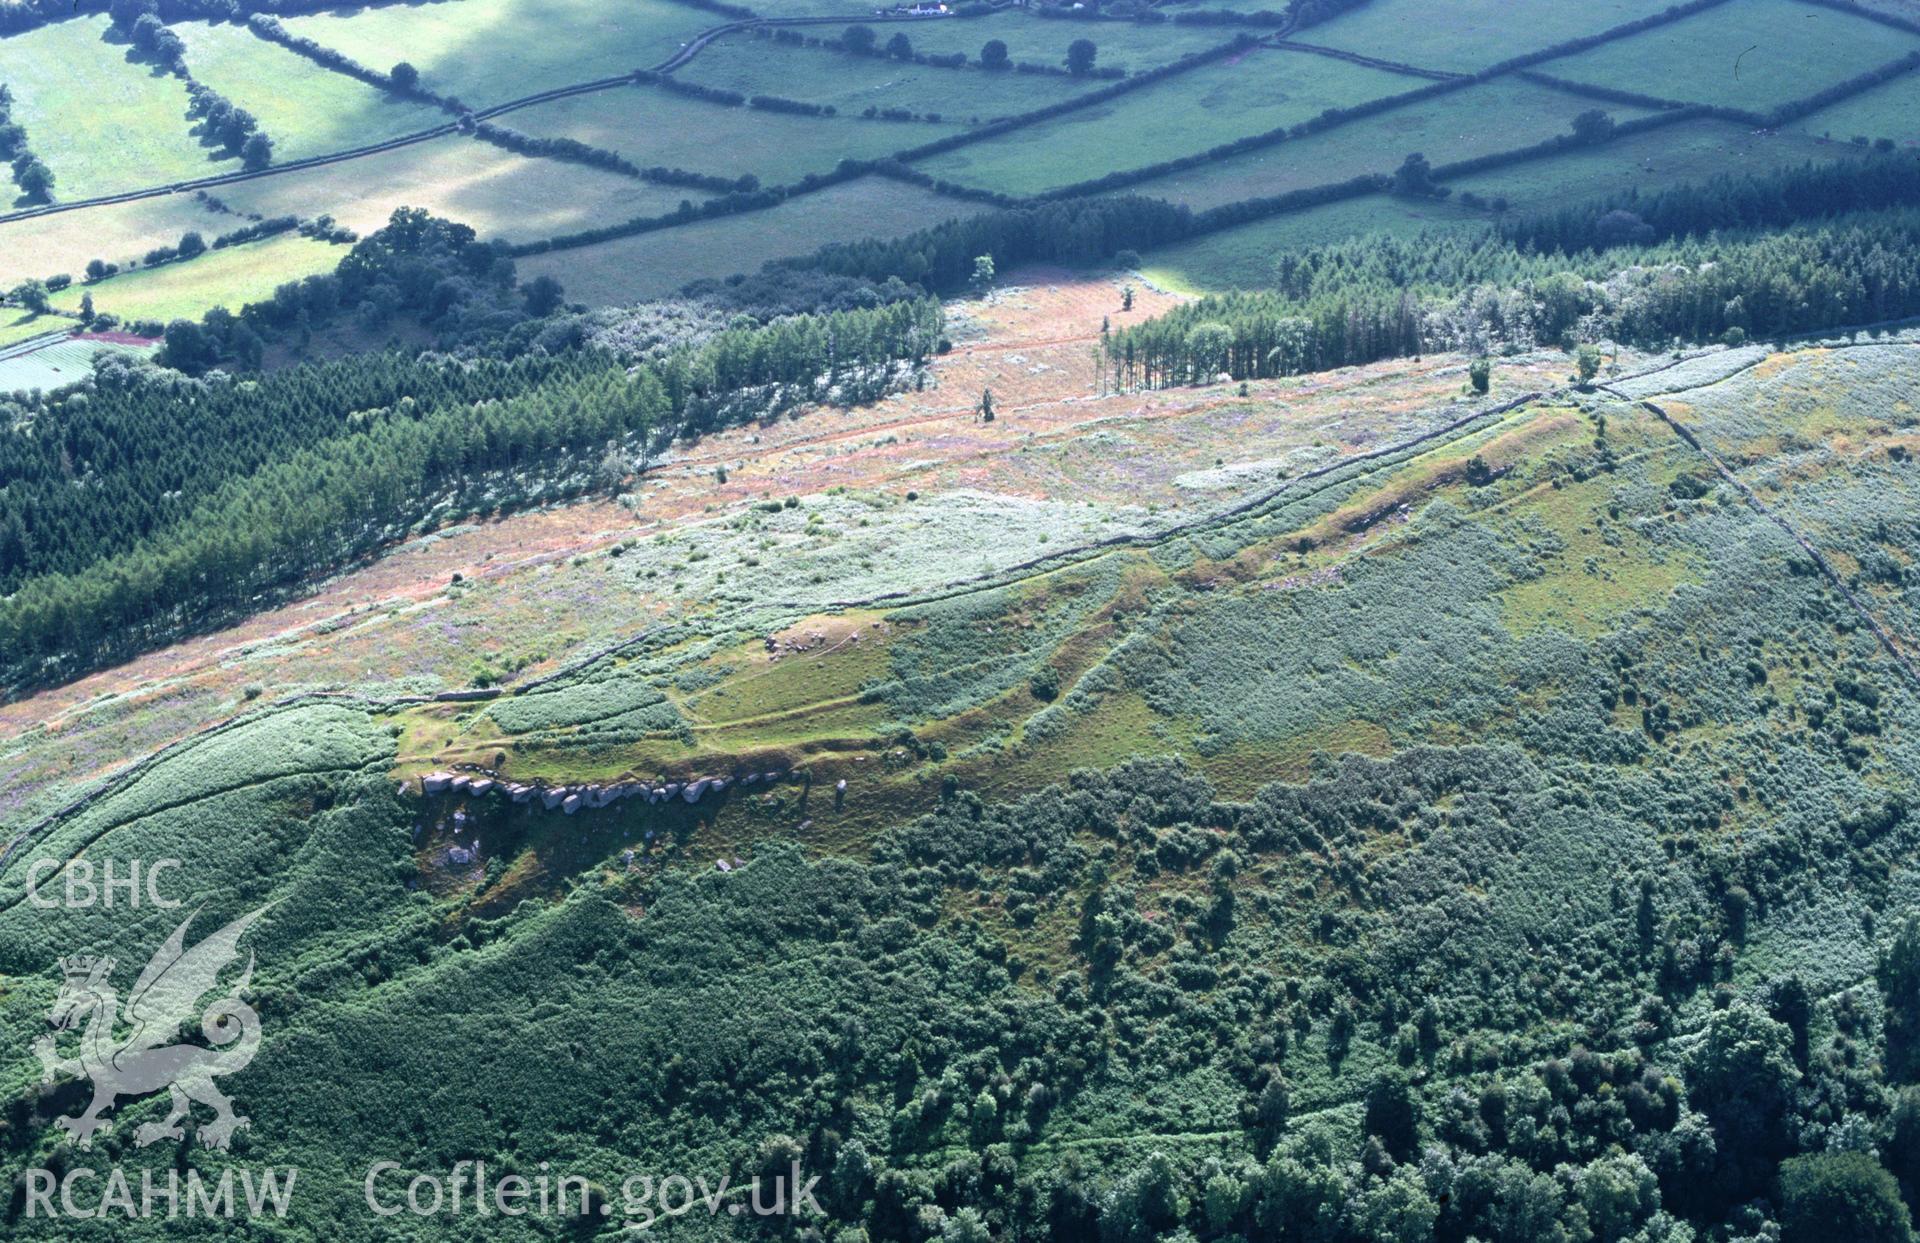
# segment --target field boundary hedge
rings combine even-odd
[[[1832,86],[1813,95],[1779,105],[1768,114],[1764,121],[1767,126],[1774,127],[1802,118],[1840,101],[1865,92],[1920,68],[1920,50],[1915,50],[1902,57]]]
[[[1730,0],[1689,0],[1656,14],[1625,23],[1594,34],[1573,39],[1496,63],[1478,72],[1475,76],[1483,81],[1546,61],[1571,55],[1675,22],[1725,4]]]
[[[371,68],[338,51],[309,38],[293,34],[272,16],[257,13],[247,19],[246,28],[262,40],[279,45],[311,61],[325,69],[343,74],[389,94],[430,103],[449,112],[463,113],[469,110],[457,99],[438,94],[419,86],[403,87],[389,74]]]
[[[1123,188],[1167,176],[1219,159],[1231,158],[1282,142],[1305,137],[1346,123],[1477,84],[1472,77],[1450,79],[1342,109],[1330,109],[1309,120],[1233,140],[1202,151],[1153,164],[1107,174],[1099,178],[1051,189],[1031,197],[1036,202],[1078,197]]]
[[[1440,181],[1541,158],[1578,148],[1600,146],[1619,138],[1711,115],[1711,109],[1691,105],[1615,124],[1610,138],[1598,143],[1584,142],[1568,132],[1526,146],[1434,166],[1431,171],[1432,178]]]
[[[1804,2],[1848,14],[1920,36],[1920,23],[1895,14],[1865,7],[1847,0],[1804,0]]]
[[[1516,77],[1566,93],[1622,105],[1667,110],[1700,106],[1683,101],[1654,96],[1626,90],[1573,80],[1530,69],[1516,70]]]
[[[1095,105],[1257,46],[1259,41],[1243,32],[1231,41],[1181,58],[1164,66],[1132,75],[1107,87],[895,153],[892,158],[905,163],[953,150]]]
[[[1461,79],[1472,80],[1475,75],[1423,68],[1405,62],[1393,61],[1315,44],[1277,38],[1266,41],[1266,45],[1274,48],[1317,55],[1345,61],[1366,67],[1439,81]]]

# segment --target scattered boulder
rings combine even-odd
[[[690,804],[697,803],[707,790],[711,783],[706,779],[701,779],[687,785],[682,793],[684,800]]]
[[[561,808],[564,814],[571,815],[578,811],[582,803],[581,795],[574,793],[568,793],[562,801]]]

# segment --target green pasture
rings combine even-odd
[[[77,284],[54,295],[50,302],[56,309],[76,311],[83,295],[91,293],[96,310],[119,316],[123,321],[197,318],[217,306],[238,312],[246,303],[268,299],[278,285],[335,268],[347,249],[291,233],[259,241],[210,251],[193,259],[123,273],[91,285]]]
[[[30,148],[55,175],[54,199],[72,201],[236,170],[239,162],[222,151],[202,146],[189,131],[185,83],[153,65],[129,59],[129,46],[103,39],[110,20],[103,13],[48,25],[0,40],[0,80],[9,84],[15,97],[11,115],[26,129]]]
[[[1788,130],[1850,143],[1856,136],[1871,139],[1888,138],[1903,146],[1911,147],[1920,141],[1920,73],[1911,72],[1811,114],[1787,126]]]
[[[1664,11],[1669,0],[1594,0],[1586,4],[1530,3],[1520,6],[1512,0],[1373,0],[1299,33],[1299,40],[1443,71],[1470,72],[1519,55],[1592,34]]]
[[[1792,0],[1737,0],[1649,31],[1541,65],[1541,71],[1577,81],[1692,102],[1764,112],[1776,106],[1805,97],[1920,48],[1920,37],[1853,15]]]
[[[1548,158],[1508,166],[1448,181],[1456,192],[1473,191],[1487,197],[1506,196],[1515,210],[1532,212],[1573,204],[1630,188],[1651,191],[1684,182],[1701,181],[1723,173],[1755,172],[1816,159],[1830,159],[1846,151],[1790,133],[1755,133],[1735,123],[1701,120],[1668,125],[1591,148],[1578,149]]]
[[[621,304],[665,295],[694,280],[754,271],[767,260],[809,252],[828,243],[903,235],[955,216],[979,213],[979,205],[957,202],[911,185],[865,177],[767,209],[525,258],[518,263],[523,280],[550,274],[563,282],[571,299],[597,305]]]
[[[59,316],[32,313],[15,306],[0,308],[0,350],[24,341],[56,331],[71,329],[76,326],[73,321]],[[0,391],[7,391],[9,386],[0,383]]]
[[[840,113],[859,114],[868,107],[904,109],[921,116],[938,115],[948,121],[975,122],[1025,113],[1107,85],[1060,76],[928,67],[881,58],[853,56],[826,48],[797,47],[737,33],[716,41],[674,76],[688,81],[750,95],[767,94],[835,107]],[[940,132],[901,125],[896,150],[929,141]]]
[[[99,340],[69,338],[23,354],[0,359],[0,392],[11,392],[24,389],[53,389],[70,385],[86,378],[91,374],[94,359],[98,354],[146,355],[155,347]],[[72,326],[72,321],[42,316],[40,329],[62,325]],[[5,330],[0,327],[0,340],[4,340]]]
[[[1254,33],[1268,33],[1265,29],[1229,26],[1180,25],[1169,22],[1147,24],[1121,21],[1092,22],[1041,18],[1013,9],[978,18],[930,20],[916,23],[875,25],[883,43],[897,33],[907,33],[916,52],[935,54],[962,52],[977,62],[982,45],[994,38],[1006,43],[1011,61],[1063,65],[1069,44],[1081,38],[1091,39],[1098,49],[1097,66],[1119,66],[1134,71],[1150,68],[1226,43],[1244,28]]]
[[[420,71],[424,85],[480,108],[559,86],[622,74],[660,64],[700,31],[724,23],[723,16],[666,0],[626,0],[616,7],[589,0],[437,0],[433,3],[389,5],[290,17],[283,22],[289,30],[337,50],[363,64],[384,71],[403,59]]]
[[[91,259],[120,263],[140,257],[153,248],[176,243],[184,232],[197,229],[208,240],[246,221],[213,212],[187,192],[78,209],[0,223],[0,286],[9,287],[26,278],[68,274],[78,279]]]
[[[1274,280],[1274,263],[1282,253],[1378,232],[1413,234],[1428,230],[1456,230],[1485,228],[1492,216],[1446,201],[1406,199],[1380,194],[1264,219],[1151,252],[1142,268],[1143,275],[1156,285],[1182,294],[1271,287]]]
[[[792,183],[809,173],[828,173],[843,159],[874,159],[957,130],[957,126],[898,123],[847,117],[805,117],[691,99],[657,87],[637,86],[578,95],[522,109],[501,118],[501,123],[541,137],[566,137],[615,151],[642,167],[657,165],[728,177],[751,173],[767,185]]]
[[[187,62],[194,77],[258,117],[261,130],[275,142],[275,160],[295,159],[347,149],[430,128],[447,120],[444,113],[429,105],[388,95],[350,76],[330,70],[279,45],[254,36],[245,26],[188,21],[172,27],[187,44]]]
[[[1437,165],[1523,146],[1570,131],[1573,117],[1595,106],[1591,101],[1513,77],[1502,77],[1303,137],[1143,183],[1135,192],[1201,208],[1341,181],[1369,172],[1391,172],[1408,153],[1419,151]],[[1604,109],[1620,121],[1645,114],[1641,109],[1604,104]]]
[[[1013,194],[1030,194],[1100,176],[1115,169],[1137,167],[1201,151],[1233,139],[1305,121],[1330,108],[1341,108],[1410,89],[1418,83],[1404,76],[1315,55],[1257,50],[1222,61],[1040,124],[1022,128],[990,141],[931,157],[917,166],[939,178]]]
[[[288,213],[313,216],[325,213],[362,234],[382,226],[397,207],[416,207],[471,225],[482,235],[522,242],[674,210],[682,200],[700,201],[710,196],[700,191],[653,184],[579,164],[523,156],[466,136],[448,136],[348,161],[280,174],[221,188],[221,198],[235,208],[271,216]]]

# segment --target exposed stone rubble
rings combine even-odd
[[[770,788],[794,774],[780,770],[698,778],[689,782],[625,780],[602,785],[586,784],[555,786],[523,784],[485,774],[438,771],[422,775],[419,786],[421,793],[428,796],[450,794],[472,797],[498,796],[514,804],[535,805],[571,816],[583,809],[601,809],[629,799],[640,799],[653,806],[678,798],[695,805],[707,796],[721,794],[733,786]]]

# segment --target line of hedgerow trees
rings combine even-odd
[[[636,368],[600,351],[514,352],[472,362],[376,353],[286,370],[248,382],[107,362],[87,385],[9,412],[0,450],[0,593],[0,643],[9,682],[109,658],[246,609],[259,595],[362,555],[436,513],[457,516],[559,497],[608,482],[607,446],[638,455],[652,435],[706,430],[740,412],[884,384],[897,364],[919,365],[939,346],[941,313],[933,300],[905,300],[883,306],[733,328]],[[511,260],[461,226],[402,210],[388,227],[359,243],[334,274],[287,286],[272,302],[169,326],[162,359],[195,372],[259,342],[372,306],[434,324],[466,317],[491,322],[555,308],[559,291],[548,282],[516,285]],[[740,396],[779,389],[759,403]]]
[[[13,118],[11,111],[14,100],[10,86],[0,82],[0,158],[9,162],[13,178],[26,199],[31,202],[44,202],[50,199],[55,179],[50,169],[29,147],[25,128]]]

